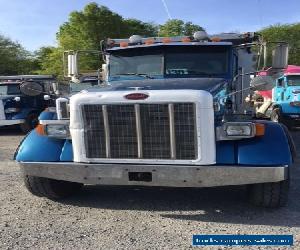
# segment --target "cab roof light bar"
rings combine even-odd
[[[237,45],[241,44],[254,42],[259,40],[259,34],[253,32],[241,33],[224,33],[212,35],[208,35],[205,31],[196,31],[193,36],[185,36],[163,37],[151,37],[143,38],[138,35],[134,35],[127,39],[108,39],[105,43],[105,48],[121,47],[125,47],[137,45],[150,45],[160,43],[171,43],[180,42],[184,43],[193,42],[232,42],[233,45]],[[104,43],[102,40],[102,44]]]

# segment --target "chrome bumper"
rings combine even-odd
[[[264,167],[248,166],[197,166],[151,165],[105,164],[88,164],[69,162],[52,163],[50,162],[20,162],[21,169],[25,175],[37,176],[42,177],[88,184],[111,185],[129,185],[152,186],[187,187],[206,187],[249,184],[281,181],[287,178],[287,166]],[[142,178],[137,180],[140,176]]]
[[[17,120],[0,120],[0,126],[6,126],[10,125],[21,124],[25,122],[25,120],[23,119],[19,119]]]

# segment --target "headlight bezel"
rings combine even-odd
[[[45,133],[48,137],[64,139],[70,138],[70,132],[69,125],[67,124],[48,124],[44,126],[44,129]]]
[[[36,132],[40,135],[49,137],[53,138],[62,139],[69,139],[71,138],[70,131],[70,124],[68,120],[40,120],[39,123],[39,125],[35,128]],[[65,131],[65,133],[62,133],[62,131]],[[57,131],[57,133],[54,132]]]
[[[216,136],[217,141],[226,140],[238,140],[243,139],[252,138],[256,136],[260,136],[264,135],[264,125],[262,124],[251,122],[225,122],[223,125],[216,128]],[[236,133],[234,135],[234,131],[235,129]],[[259,131],[256,131],[258,127]],[[231,133],[230,131],[231,128]]]

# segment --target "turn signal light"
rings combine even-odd
[[[184,42],[191,42],[191,39],[188,37],[184,37],[184,39],[183,37],[181,41]]]
[[[128,43],[126,42],[121,42],[120,45],[120,47],[128,47]]]
[[[35,130],[37,133],[37,134],[45,136],[46,135],[45,130],[45,126],[41,124],[38,124],[35,129]]]
[[[150,45],[154,44],[154,40],[152,39],[148,39],[145,41],[145,45]]]
[[[171,41],[171,39],[169,38],[163,38],[162,41],[164,43],[170,43]]]
[[[263,136],[265,133],[265,126],[264,124],[256,123],[255,125],[256,131],[255,136]]]
[[[220,42],[222,40],[218,37],[212,37],[211,40],[213,42]]]

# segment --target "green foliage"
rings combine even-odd
[[[139,34],[143,36],[153,36],[157,34],[157,27],[151,23],[147,23],[134,19],[124,19],[119,15],[109,10],[107,7],[101,6],[95,3],[90,3],[81,11],[77,11],[70,13],[68,21],[61,25],[57,34],[58,48],[49,48],[47,55],[42,54],[44,48],[38,53],[42,56],[39,61],[41,68],[40,73],[52,73],[61,75],[63,71],[62,54],[65,50],[100,50],[100,41],[109,38],[127,38],[133,34]],[[102,59],[99,55],[87,55],[81,54],[79,66],[82,72],[101,67]]]
[[[125,38],[132,36],[131,35],[137,34],[146,37],[157,36],[158,34],[158,26],[152,23],[147,23],[140,21],[136,19],[124,19],[123,22],[124,26],[122,32],[122,37],[126,37]]]
[[[30,53],[23,48],[20,44],[9,39],[1,35],[0,36],[0,75],[9,75],[22,74],[31,73],[34,69],[38,68],[34,58],[32,57]]]
[[[35,58],[38,65],[38,69],[33,73],[40,74],[51,74],[59,76],[62,76],[63,72],[63,68],[62,59],[63,51],[61,48],[51,47],[43,47],[39,49],[39,50],[35,52]]]
[[[281,41],[288,42],[289,46],[289,64],[291,64],[300,65],[300,23],[297,23],[293,24],[287,24],[281,25],[279,24],[270,26],[260,31],[259,33],[261,33],[264,39],[268,42],[272,42]],[[270,50],[269,53],[271,53]]]
[[[165,24],[160,26],[159,33],[160,36],[182,36],[180,35],[192,36],[194,32],[204,30],[201,26],[193,24],[190,22],[188,22],[184,23],[184,21],[177,19],[174,19],[167,21]]]

